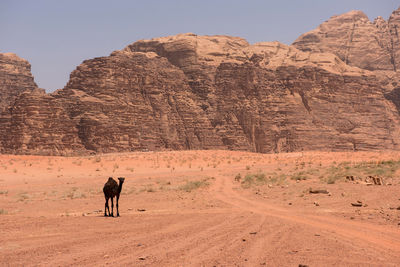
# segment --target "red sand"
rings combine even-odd
[[[92,266],[112,265],[147,266],[297,266],[302,263],[311,266],[400,266],[400,202],[400,179],[397,174],[391,181],[391,185],[377,186],[340,182],[329,184],[313,179],[298,182],[288,179],[284,183],[244,188],[233,178],[239,173],[268,172],[293,168],[301,162],[321,168],[344,161],[354,162],[376,160],[399,159],[400,152],[375,152],[339,153],[317,152],[266,155],[242,152],[218,151],[187,151],[177,152],[110,154],[101,156],[65,158],[60,157],[22,156],[0,155],[0,266],[38,265],[53,266],[77,265]],[[109,176],[126,178],[120,201],[120,218],[103,217],[104,205],[103,186]],[[188,181],[204,181],[210,185],[187,192],[185,186]],[[307,193],[310,187],[327,189],[331,195]],[[368,205],[361,207],[353,207],[349,204],[358,200]]]

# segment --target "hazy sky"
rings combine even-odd
[[[222,34],[243,37],[251,43],[263,41],[278,41],[288,44],[292,43],[299,35],[313,29],[333,15],[337,15],[353,10],[363,10],[371,20],[380,15],[386,19],[390,16],[391,12],[400,6],[400,1],[396,0],[268,0],[261,1],[211,0],[158,0],[107,1],[103,0],[0,0],[0,52],[13,52],[29,61],[32,66],[32,72],[39,87],[44,88],[49,92],[64,87],[72,71],[85,59],[109,55],[112,51],[121,49],[131,43],[138,40],[189,32],[204,35]]]

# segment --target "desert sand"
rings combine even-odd
[[[110,154],[81,157],[56,157],[0,155],[0,266],[103,266],[107,265],[130,266],[297,266],[301,264],[311,266],[400,266],[400,152],[307,152],[280,154],[262,154],[226,151],[182,151],[178,152],[145,152]],[[126,178],[120,198],[120,217],[104,217],[104,198],[102,189],[109,176]],[[385,185],[371,185],[364,179],[369,174],[383,176]],[[329,194],[311,194],[309,188],[327,190]],[[356,181],[346,181],[346,174],[352,174]]]

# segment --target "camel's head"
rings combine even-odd
[[[118,177],[118,179],[122,185],[123,181],[124,183],[125,178],[123,177]]]

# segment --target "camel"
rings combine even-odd
[[[119,203],[118,205],[120,195],[125,178],[121,177],[118,178],[119,182],[119,184],[111,177],[109,177],[108,181],[104,184],[103,190],[105,198],[105,207],[104,216],[110,216],[113,217],[113,209],[114,205],[113,202],[113,198],[116,197],[116,201],[117,217],[119,217]],[[111,214],[109,207],[108,202],[111,197],[111,203],[112,209]],[[108,215],[107,214],[107,208],[108,210]]]

